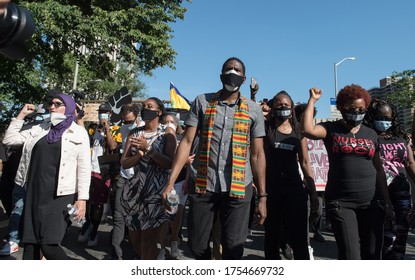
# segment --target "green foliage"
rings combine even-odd
[[[176,52],[169,43],[174,30],[169,25],[179,19],[183,20],[186,9],[181,6],[185,0],[120,0],[116,1],[100,0],[81,1],[67,0],[58,1],[52,0],[37,0],[35,1],[18,1],[20,5],[31,11],[37,25],[35,33],[28,42],[29,56],[22,60],[11,60],[0,56],[0,97],[6,104],[20,106],[24,103],[41,103],[48,89],[57,88],[68,93],[72,88],[76,61],[79,61],[78,83],[77,89],[85,90],[87,94],[86,99],[105,99],[123,86],[127,86],[135,97],[143,97],[145,86],[137,79],[141,75],[151,75],[153,70],[159,67],[174,67]]]
[[[415,106],[415,70],[405,70],[401,72],[393,72],[391,77],[391,81],[393,86],[393,94],[388,97],[391,101],[398,105],[406,107],[411,107]]]

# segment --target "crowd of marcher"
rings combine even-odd
[[[287,248],[293,251],[290,256],[296,260],[312,259],[310,252],[310,230],[317,242],[325,242],[320,227],[323,208],[334,234],[340,259],[403,259],[409,230],[413,217],[410,179],[415,180],[415,165],[410,138],[400,125],[397,109],[385,100],[372,99],[366,90],[354,84],[345,87],[337,94],[337,106],[343,119],[315,124],[316,105],[323,92],[315,87],[310,89],[308,104],[296,104],[284,89],[268,100],[256,103],[255,96],[259,89],[258,83],[251,85],[251,99],[242,96],[240,89],[246,80],[244,62],[232,56],[223,63],[220,77],[223,87],[216,92],[199,95],[193,102],[183,124],[175,114],[167,111],[162,101],[156,97],[149,98],[141,104],[125,104],[121,110],[122,124],[111,124],[112,107],[106,102],[98,107],[98,122],[85,126],[74,98],[61,92],[52,92],[47,96],[43,113],[36,114],[35,104],[25,104],[20,112],[11,122],[3,137],[2,174],[0,184],[1,198],[10,217],[8,234],[0,249],[0,255],[10,255],[23,248],[23,259],[70,259],[60,245],[68,228],[74,222],[81,224],[78,241],[88,247],[100,246],[99,228],[108,204],[113,218],[113,228],[111,236],[112,259],[123,260],[121,244],[127,232],[129,242],[139,258],[145,260],[166,259],[169,245],[169,258],[178,259],[183,215],[187,214],[188,246],[195,259],[242,259],[246,239],[254,225],[264,225],[265,235],[263,247],[265,259],[281,259],[281,253],[287,258]],[[323,140],[330,164],[324,195],[316,191],[306,139]],[[72,217],[68,212],[68,204],[74,205],[76,212]],[[169,198],[176,193],[178,197],[178,205],[173,204]]]

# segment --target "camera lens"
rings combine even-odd
[[[9,3],[3,15],[0,16],[0,53],[10,58],[14,59],[18,59],[23,58],[27,55],[27,51],[25,45],[25,40],[31,37],[35,30],[35,23],[29,11],[24,8],[17,5],[13,3]]]

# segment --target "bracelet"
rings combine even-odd
[[[260,194],[257,196],[258,198],[267,197],[268,194],[266,193],[262,193],[264,194]]]

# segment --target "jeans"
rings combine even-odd
[[[406,218],[411,208],[411,203],[410,184],[405,177],[396,177],[393,182],[389,185],[388,189],[393,207],[395,218],[395,227],[390,229],[389,225],[385,225],[384,238],[383,259],[393,260],[400,260],[404,259],[409,230],[409,226]]]
[[[21,219],[23,211],[25,198],[26,194],[26,189],[16,184],[15,185],[12,194],[12,201],[13,207],[10,218],[8,226],[8,240],[16,243],[20,242],[21,233],[20,227],[21,229]]]
[[[125,223],[124,218],[122,213],[121,198],[122,192],[125,185],[128,180],[120,175],[116,184],[115,189],[113,192],[113,199],[111,207],[113,210],[113,227],[111,240],[112,248],[112,253],[113,257],[117,256],[118,257],[122,257],[122,249],[120,245],[124,239],[125,227]]]

